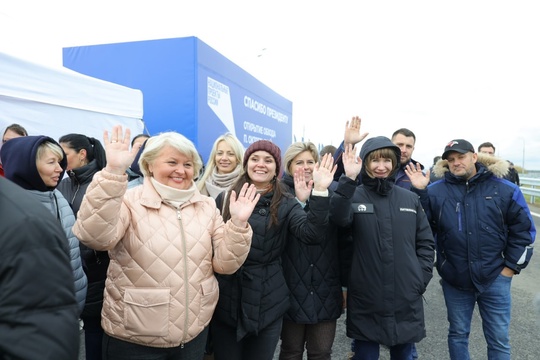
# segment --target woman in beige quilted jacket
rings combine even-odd
[[[105,332],[103,343],[104,359],[131,359],[135,358],[156,359],[202,359],[210,321],[218,299],[219,289],[214,273],[231,274],[238,270],[248,256],[253,231],[247,222],[259,197],[254,186],[246,184],[237,194],[233,192],[230,205],[231,219],[225,223],[222,218],[213,198],[201,195],[194,184],[193,177],[203,165],[193,143],[183,136],[174,132],[163,133],[149,139],[138,163],[145,177],[143,185],[127,190],[127,171],[139,149],[130,147],[130,130],[115,126],[110,134],[105,130],[104,143],[107,155],[107,166],[95,175],[81,205],[74,231],[80,241],[92,249],[109,251],[110,263],[107,276],[102,313],[102,325]]]

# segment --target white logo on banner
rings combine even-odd
[[[207,80],[207,104],[226,127],[229,132],[235,135],[234,117],[233,116],[230,90],[228,86],[208,77]]]

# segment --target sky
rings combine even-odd
[[[530,170],[540,170],[540,3],[536,1],[468,0],[442,1],[436,0],[414,1],[283,1],[234,0],[180,1],[102,0],[86,1],[64,0],[0,0],[0,51],[50,66],[62,66],[62,47],[195,36],[293,103],[293,134],[316,143],[339,145],[342,140],[346,121],[356,115],[362,118],[361,132],[369,132],[369,136],[390,135],[397,129],[404,127],[414,131],[417,139],[413,158],[430,167],[434,156],[442,154],[445,145],[452,139],[465,138],[476,147],[487,140],[496,145],[496,154]]]

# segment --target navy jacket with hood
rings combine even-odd
[[[61,147],[54,139],[46,136],[26,136],[24,137],[14,138],[3,144],[1,154],[5,172],[5,177],[31,193],[37,199],[56,217],[61,224],[63,228],[69,243],[71,263],[74,278],[76,298],[78,302],[80,313],[84,307],[87,289],[87,278],[83,270],[81,260],[79,246],[79,241],[72,232],[72,228],[75,222],[75,217],[71,208],[67,201],[62,194],[56,187],[48,187],[41,178],[36,165],[37,152],[40,145],[46,142],[50,142]],[[60,163],[61,167],[65,170],[67,164],[67,160],[65,154]],[[60,175],[60,179],[64,176],[64,171]]]
[[[426,336],[422,295],[432,277],[434,257],[434,240],[427,218],[417,195],[394,184],[399,165],[400,150],[387,137],[375,137],[367,140],[362,147],[360,154],[363,161],[361,174],[363,182],[361,186],[357,186],[356,182],[345,176],[341,177],[337,188],[330,201],[330,219],[340,226],[350,227],[353,240],[352,263],[349,275],[347,306],[347,336],[354,339],[373,342],[390,346],[408,343],[418,342]],[[375,150],[386,148],[395,150],[397,162],[390,176],[384,179],[373,178],[368,175],[365,168],[367,155]]]
[[[449,170],[447,160],[440,160],[434,167],[433,172],[442,179],[430,185],[424,190],[413,189],[420,197],[437,239],[437,269],[441,277],[454,287],[482,292],[492,283],[506,265],[517,273],[527,265],[532,253],[532,246],[536,233],[535,225],[526,202],[519,187],[503,178],[508,170],[508,164],[505,160],[478,153],[478,159],[475,165],[477,173],[469,179],[454,176]]]

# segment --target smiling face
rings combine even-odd
[[[148,164],[148,168],[155,180],[167,186],[181,190],[189,189],[192,186],[194,174],[194,163],[192,159],[171,146],[164,146],[156,158],[152,163]]]
[[[232,147],[225,141],[220,141],[217,146],[216,149],[215,161],[218,174],[228,174],[235,170],[238,164],[238,161],[235,153]]]
[[[393,167],[393,163],[391,158],[381,157],[375,157],[370,159],[367,165],[368,174],[376,178],[387,178],[392,171]]]
[[[274,178],[276,174],[277,165],[272,155],[265,151],[261,150],[252,153],[249,157],[247,164],[247,173],[253,184],[259,189],[265,188]]]
[[[314,158],[310,151],[303,151],[294,158],[291,162],[288,169],[290,174],[295,174],[298,170],[302,169],[303,171],[306,183],[313,179],[313,170],[316,163]]]
[[[47,187],[56,187],[61,179],[60,177],[63,170],[60,164],[61,158],[54,154],[50,149],[46,148],[41,155],[36,160],[36,165],[40,176]]]

